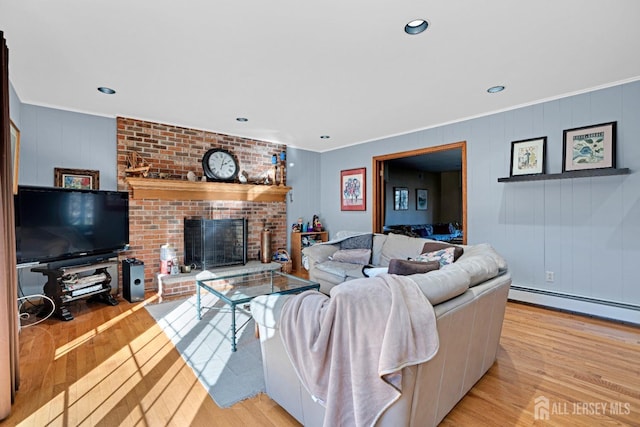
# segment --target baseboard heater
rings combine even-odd
[[[619,302],[563,293],[512,285],[510,288],[509,299],[517,301],[559,309],[565,311],[584,314],[611,320],[615,320],[627,323],[640,324],[640,305]]]

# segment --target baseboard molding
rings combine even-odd
[[[509,299],[516,301],[524,302],[592,316],[640,325],[640,307],[634,305],[607,301],[602,301],[586,297],[564,294],[512,285],[509,294]]]

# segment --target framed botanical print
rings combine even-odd
[[[358,169],[342,170],[340,174],[340,198],[341,210],[346,211],[366,211],[366,168],[356,168]]]
[[[511,163],[510,176],[533,175],[544,174],[546,162],[546,148],[547,136],[525,140],[515,141],[511,143]]]
[[[610,122],[586,127],[564,130],[563,135],[563,159],[562,172],[590,169],[616,168],[616,122]]]

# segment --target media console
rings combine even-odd
[[[68,321],[73,320],[73,316],[67,308],[68,303],[81,298],[90,297],[89,300],[102,302],[109,305],[118,305],[118,301],[111,295],[111,276],[106,269],[117,264],[117,261],[102,260],[86,264],[62,266],[58,264],[52,264],[32,268],[31,271],[41,273],[47,277],[47,282],[44,286],[44,294],[55,302],[54,314],[62,320]]]

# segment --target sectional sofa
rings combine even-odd
[[[433,271],[415,274],[405,270],[405,274],[416,284],[434,308],[439,346],[434,357],[427,361],[402,368],[401,394],[375,421],[376,426],[436,426],[491,367],[496,359],[508,293],[511,280],[505,260],[488,243],[468,246],[458,246],[458,259]],[[293,364],[280,330],[283,312],[296,296],[269,295],[256,298],[251,302],[251,311],[259,330],[267,394],[305,426],[321,426],[325,422],[326,404],[310,394],[299,373],[304,367]],[[425,245],[435,241],[396,235],[375,235],[370,236],[371,256],[367,264],[355,264],[358,268],[347,268],[341,272],[333,259],[337,252],[364,248],[339,249],[345,239],[315,246],[306,253],[311,258],[310,277],[320,282],[322,291],[330,295],[336,292],[333,288],[346,281],[353,280],[352,284],[362,288],[375,279],[363,276],[364,267],[376,265],[374,272],[390,275],[387,270],[395,261],[419,256]],[[333,262],[332,273],[318,269],[324,262]]]

